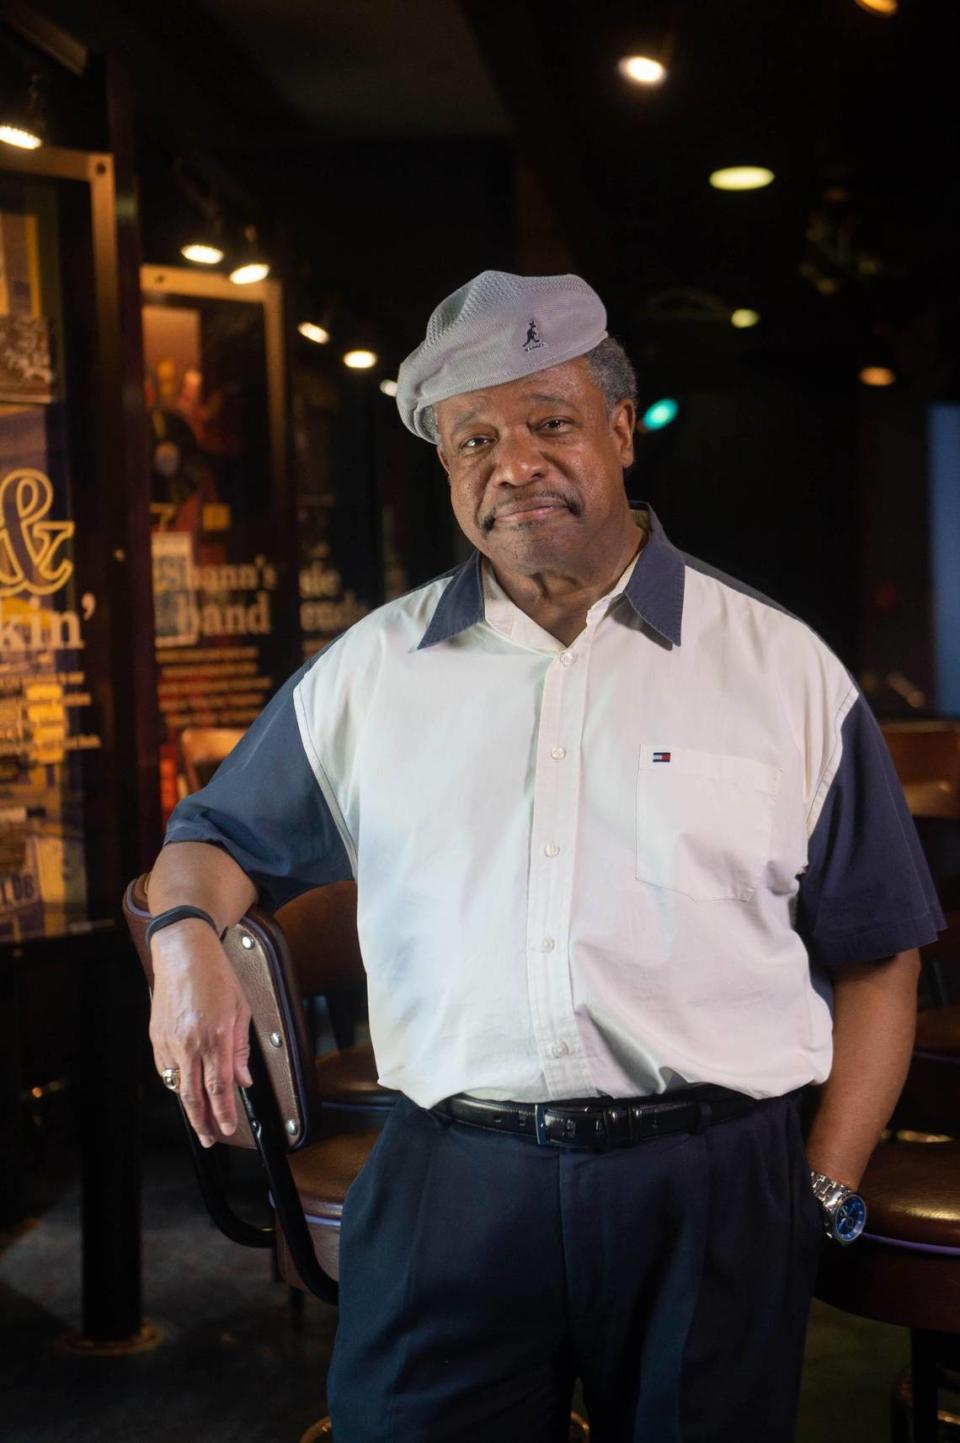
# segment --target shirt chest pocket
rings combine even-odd
[[[744,902],[752,898],[769,855],[775,805],[781,778],[780,769],[754,759],[687,748],[671,749],[640,745],[637,790],[637,834],[636,877],[644,883],[676,891],[698,900],[736,899]]]

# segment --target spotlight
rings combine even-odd
[[[216,265],[224,259],[224,252],[219,246],[202,241],[195,241],[185,244],[181,249],[181,255],[190,262],[203,265]]]
[[[300,322],[297,328],[298,333],[306,339],[318,345],[327,344],[330,340],[330,332],[321,325],[308,321]]]
[[[270,265],[263,257],[258,242],[256,228],[251,225],[244,227],[245,254],[238,258],[238,263],[230,273],[229,280],[238,285],[252,284],[266,279],[270,273]]]
[[[22,127],[2,121],[0,125],[0,141],[6,144],[20,149],[29,150],[40,148],[43,144],[42,138],[33,132]]]
[[[396,380],[392,379],[385,379],[380,382],[379,387],[380,391],[385,395],[389,397],[396,397],[398,390],[398,384]]]
[[[862,384],[873,387],[887,387],[895,384],[896,378],[895,374],[890,368],[883,366],[866,366],[860,370],[858,378]]]
[[[25,150],[34,150],[43,146],[46,139],[46,127],[39,75],[34,74],[31,78],[25,101],[22,106],[6,107],[0,115],[0,141],[14,148]]]
[[[731,323],[735,328],[742,329],[749,328],[755,326],[759,323],[760,319],[759,313],[751,309],[745,308],[739,308],[734,310],[730,317]]]
[[[238,266],[230,272],[229,280],[237,285],[243,285],[252,284],[266,279],[270,273],[270,266],[265,262],[248,262]]]
[[[709,184],[716,189],[728,191],[743,191],[763,188],[772,183],[775,178],[773,172],[764,167],[754,166],[733,166],[719,169],[710,174]]]
[[[640,55],[630,55],[622,58],[618,63],[618,70],[624,78],[637,85],[655,86],[663,82],[667,74],[666,67],[659,61],[651,57]]]
[[[343,356],[343,364],[349,368],[356,370],[366,370],[376,366],[378,359],[377,354],[372,350],[361,348],[348,350]]]
[[[662,429],[668,425],[676,418],[679,408],[677,402],[671,398],[662,398],[652,404],[645,412],[640,423],[641,429],[648,432]]]
[[[899,6],[899,0],[856,0],[857,5],[868,12],[886,17],[890,17],[897,13]]]

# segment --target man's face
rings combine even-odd
[[[543,571],[579,572],[584,558],[615,544],[623,534],[628,511],[622,469],[633,460],[632,438],[635,412],[631,402],[622,402],[609,415],[603,395],[592,380],[585,360],[579,358],[524,378],[450,398],[436,404],[440,459],[449,476],[453,510],[461,529],[478,550],[504,571],[530,575]]]

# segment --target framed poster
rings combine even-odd
[[[36,155],[0,158],[0,944],[61,938],[112,925],[137,822],[122,785],[129,731],[119,720],[117,698],[130,689],[122,678],[129,663],[118,622],[128,610],[117,560],[125,555],[115,513],[124,482],[115,446],[106,443],[118,430],[116,235],[111,157],[48,148]]]
[[[141,271],[145,386],[151,495],[151,531],[158,702],[162,720],[161,763],[162,808],[166,816],[189,787],[187,762],[191,739],[211,731],[239,736],[299,660],[296,608],[297,547],[285,456],[282,302],[280,285],[270,280],[239,288],[222,277],[183,269],[146,266]]]

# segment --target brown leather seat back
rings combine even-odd
[[[301,994],[306,997],[363,984],[365,975],[357,933],[357,889],[354,881],[341,881],[307,891],[278,910],[275,918],[282,928],[295,963]]]
[[[283,931],[272,917],[255,907],[225,933],[223,944],[251,1010],[253,1027],[260,1044],[291,1150],[302,1146],[319,1126],[319,1105],[313,1055],[301,1004],[303,996]],[[150,919],[146,889],[147,875],[136,878],[127,888],[122,909],[150,989],[153,985],[152,963],[146,941],[146,929]],[[240,1125],[233,1137],[217,1137],[221,1142],[250,1148],[255,1145],[240,1102]]]

